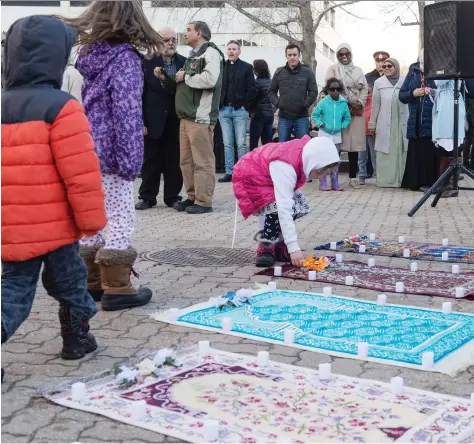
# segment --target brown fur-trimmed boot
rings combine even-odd
[[[135,307],[147,304],[150,300],[152,296],[152,292],[149,288],[141,287],[137,291],[131,283],[130,276],[132,272],[132,267],[137,257],[137,252],[132,246],[125,250],[111,249],[107,249],[101,248],[96,255],[96,262],[100,265],[102,287],[104,291],[102,298],[102,309],[106,311],[112,311]]]
[[[81,256],[85,262],[87,267],[88,277],[87,286],[88,284],[88,291],[91,295],[95,301],[100,301],[104,291],[103,290],[101,284],[101,272],[99,264],[95,262],[96,260],[96,255],[100,247],[96,247],[80,246],[80,252]]]

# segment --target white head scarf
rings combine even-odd
[[[347,43],[342,43],[337,46],[336,55],[344,48],[348,50],[351,54],[351,61],[349,64],[345,65],[341,63],[338,58],[338,66],[345,72],[350,74],[354,68],[354,65],[352,59],[352,50],[351,46]]]
[[[323,137],[317,137],[312,139],[304,146],[302,158],[303,162],[303,167],[306,177],[309,177],[311,171],[320,169],[334,163],[340,162],[340,158],[336,146],[329,138]]]

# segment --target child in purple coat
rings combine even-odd
[[[152,56],[161,50],[162,39],[148,22],[139,0],[127,1],[95,1],[77,18],[64,20],[78,31],[78,42],[81,46],[77,66],[84,80],[82,91],[83,106],[91,125],[91,131],[95,144],[95,149],[100,161],[108,223],[108,230],[81,241],[81,252],[88,268],[88,288],[95,300],[101,300],[103,310],[116,310],[147,304],[153,295],[150,289],[141,287],[138,291],[131,284],[130,277],[137,253],[131,244],[135,223],[135,214],[133,196],[133,182],[140,172],[142,164],[144,147],[142,109],[142,98],[144,79],[141,50],[147,51],[147,56]]]

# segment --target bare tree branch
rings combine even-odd
[[[313,32],[316,32],[322,20],[327,13],[332,10],[340,7],[356,3],[358,3],[358,1],[346,1],[338,3],[334,2],[333,3],[333,4],[327,7],[320,12],[314,21],[313,30]]]

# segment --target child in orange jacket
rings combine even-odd
[[[59,316],[63,341],[62,359],[78,359],[97,348],[94,336],[89,331],[89,320],[97,311],[96,304],[87,290],[87,268],[79,253],[78,239],[96,234],[106,226],[105,206],[98,161],[86,116],[81,105],[68,93],[61,91],[62,80],[71,49],[76,39],[76,32],[56,18],[48,16],[30,16],[19,20],[13,24],[7,34],[4,51],[4,90],[1,97],[2,105],[1,123],[2,183],[2,311],[1,326],[3,343],[12,335],[28,316],[32,307],[40,271],[43,264],[42,282],[48,294],[59,302]]]

